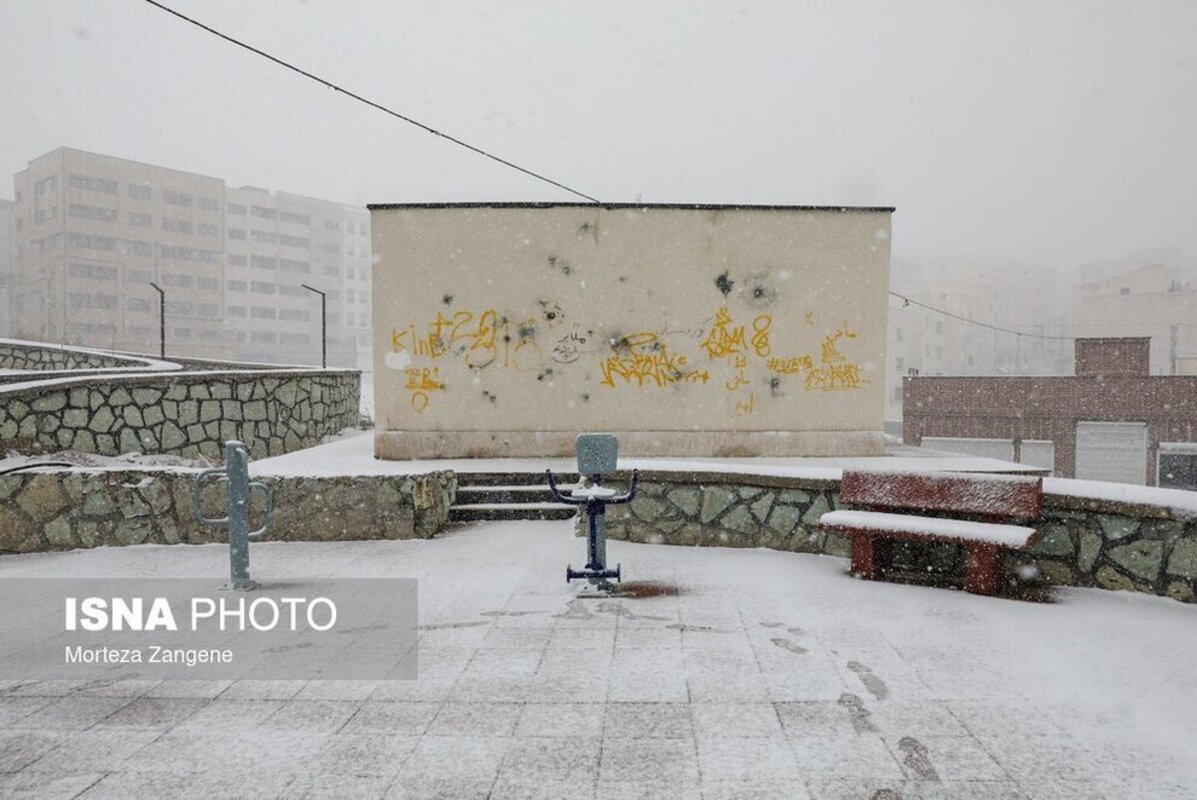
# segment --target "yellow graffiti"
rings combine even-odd
[[[505,368],[527,371],[537,369],[543,360],[543,354],[535,340],[536,318],[529,318],[514,324],[505,318],[501,318],[492,307],[477,314],[467,310],[458,311],[448,318],[438,311],[423,333],[417,325],[412,324],[402,329],[392,328],[391,344],[393,352],[408,352],[415,356],[437,360],[449,355],[461,357],[470,368],[481,369],[497,362]]]
[[[443,391],[445,387],[439,379],[439,368],[411,368],[404,370],[407,377],[406,388],[411,391]]]
[[[756,397],[755,393],[750,393],[747,401],[737,402],[735,408],[735,416],[739,417],[753,414],[756,406]]]
[[[771,352],[771,346],[769,342],[769,330],[773,321],[771,316],[762,314],[753,319],[753,324],[754,334],[751,340],[753,348],[758,356],[763,357],[769,356]]]
[[[744,326],[735,326],[727,308],[722,306],[717,312],[714,322],[709,332],[700,345],[706,351],[710,359],[723,358],[733,354],[743,352],[745,345]]]
[[[615,353],[605,358],[601,366],[603,377],[601,384],[613,388],[618,385],[633,384],[640,387],[647,385],[663,388],[676,383],[706,383],[710,376],[705,370],[687,369],[688,359],[683,355],[671,353],[659,340],[656,333],[644,332],[625,337],[618,344]],[[617,385],[616,378],[623,382]]]
[[[857,390],[869,382],[861,376],[859,365],[848,361],[845,355],[839,350],[838,345],[841,339],[855,339],[858,335],[848,327],[844,326],[825,338],[822,347],[822,362],[824,366],[809,369],[804,381],[804,386],[807,391],[830,391]]]
[[[813,368],[813,361],[809,355],[797,356],[799,357],[780,358],[776,357],[768,359],[766,363],[766,367],[769,371],[781,374],[794,374],[805,370],[809,370]]]

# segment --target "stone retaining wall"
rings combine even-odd
[[[223,459],[223,442],[234,438],[245,442],[253,458],[278,455],[317,444],[326,437],[359,424],[360,372],[331,370],[282,370],[179,373],[134,377],[107,376],[75,378],[21,389],[0,389],[0,451],[31,453],[67,450],[104,455],[119,455],[131,452]]]
[[[0,475],[0,554],[153,543],[164,544],[226,542],[225,529],[199,525],[194,516],[191,496],[194,470],[122,470],[118,471],[40,470]],[[445,525],[456,489],[455,473],[439,471],[417,476],[322,477],[318,478],[266,477],[254,478],[272,487],[275,498],[274,524],[265,537],[272,541],[324,541],[429,538]],[[207,516],[223,516],[226,493],[218,481],[206,487],[203,500]],[[261,525],[256,497],[252,509],[252,525]]]
[[[643,473],[637,499],[628,505],[611,507],[608,512],[608,537],[653,543],[734,547],[755,547],[847,557],[850,551],[847,538],[819,530],[817,521],[824,512],[838,508],[838,482],[736,475]],[[1038,545],[1028,554],[1009,554],[1004,561],[1005,580],[1010,588],[1034,575],[1049,584],[1117,589],[1163,595],[1194,603],[1197,590],[1197,518],[1164,508],[1046,494]],[[936,574],[961,574],[961,548],[953,545],[911,544],[894,548],[896,568]]]
[[[12,342],[0,340],[0,369],[13,370],[61,370],[127,368],[145,363],[142,359],[131,357],[127,358],[82,350]]]

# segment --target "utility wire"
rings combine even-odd
[[[1045,340],[1074,341],[1076,337],[1068,336],[1055,336],[1025,332],[982,322],[935,307],[907,297],[891,290],[888,294],[903,301],[904,306],[914,305],[925,309],[963,322],[981,327],[1022,337],[1041,339]]]
[[[360,102],[496,162],[596,204],[602,204],[599,200],[567,185],[505,159],[436,129],[329,81],[240,40],[221,32],[155,0],[144,0],[149,4],[236,46],[240,47],[311,80]]]

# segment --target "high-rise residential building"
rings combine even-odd
[[[890,299],[886,405],[886,419],[901,419],[903,397],[902,378],[911,375],[933,376],[940,375],[978,376],[1067,374],[1071,369],[1067,311],[1062,278],[1056,270],[1014,262],[974,259],[964,259],[938,264],[895,263],[892,289],[912,302]],[[1027,335],[1018,336],[1006,331],[1019,331]]]
[[[328,293],[328,361],[335,366],[369,365],[369,291],[360,289],[357,268],[347,280],[347,263],[360,257],[368,263],[369,241],[356,232],[367,215],[366,209],[252,187],[231,188],[221,179],[61,147],[33,161],[15,179],[13,276],[10,282],[13,336],[149,353],[158,350],[159,306],[155,283],[165,292],[167,353],[176,355],[300,364],[318,363],[321,355],[320,298],[302,287],[305,283]]]
[[[1087,265],[1081,268],[1081,282],[1073,287],[1072,302],[1078,335],[1110,337],[1142,336],[1151,338],[1151,373],[1158,375],[1197,375],[1197,259],[1178,249],[1169,248],[1138,251],[1120,259]]]
[[[10,294],[12,278],[11,272],[12,266],[14,244],[14,228],[15,224],[14,203],[8,200],[0,200],[0,337],[7,337],[11,334],[10,313]]]

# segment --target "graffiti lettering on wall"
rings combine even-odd
[[[826,337],[822,345],[822,367],[808,369],[804,384],[807,391],[839,391],[860,389],[868,381],[861,376],[859,365],[849,361],[839,349],[838,344],[841,339],[855,339],[858,335],[845,325],[833,334]]]
[[[706,383],[710,377],[708,371],[689,368],[687,356],[671,353],[654,332],[643,332],[624,337],[613,345],[615,352],[604,359],[601,365],[603,377],[601,384],[613,388],[618,385],[616,379],[622,384],[649,385],[663,388],[676,383]]]
[[[625,387],[661,389],[687,384],[708,385],[714,375],[720,392],[727,392],[728,411],[735,417],[751,415],[761,408],[760,398],[784,398],[784,376],[795,375],[806,392],[855,391],[869,383],[843,349],[858,336],[846,323],[823,338],[818,362],[809,354],[775,353],[772,335],[777,328],[773,315],[762,313],[738,320],[725,305],[698,325],[671,326],[667,323],[628,335],[594,332],[574,322],[564,332],[556,330],[548,353],[552,363],[565,365],[583,362],[583,356],[598,358],[601,385],[613,390]],[[426,410],[433,398],[447,390],[439,365],[453,359],[477,372],[489,368],[535,373],[542,382],[552,372],[536,339],[538,324],[542,330],[557,327],[563,316],[557,304],[539,300],[539,315],[515,321],[490,308],[479,311],[461,310],[448,317],[438,310],[424,323],[392,328],[391,350],[424,364],[401,363],[412,407],[418,414]],[[817,324],[815,312],[807,310],[795,322],[806,329]],[[705,352],[707,367],[694,363]],[[758,392],[763,386],[770,387],[767,396]]]
[[[493,308],[478,313],[462,310],[447,319],[439,310],[424,331],[414,324],[392,329],[391,344],[394,353],[406,352],[417,358],[426,358],[434,361],[449,357],[461,358],[470,368],[483,369],[492,365],[523,371],[538,370],[543,358],[535,338],[537,321],[533,317],[514,323],[506,317],[500,317]],[[439,378],[439,369],[407,370],[407,388],[411,395],[411,404],[418,413],[429,407],[429,391],[444,391],[445,385]]]

